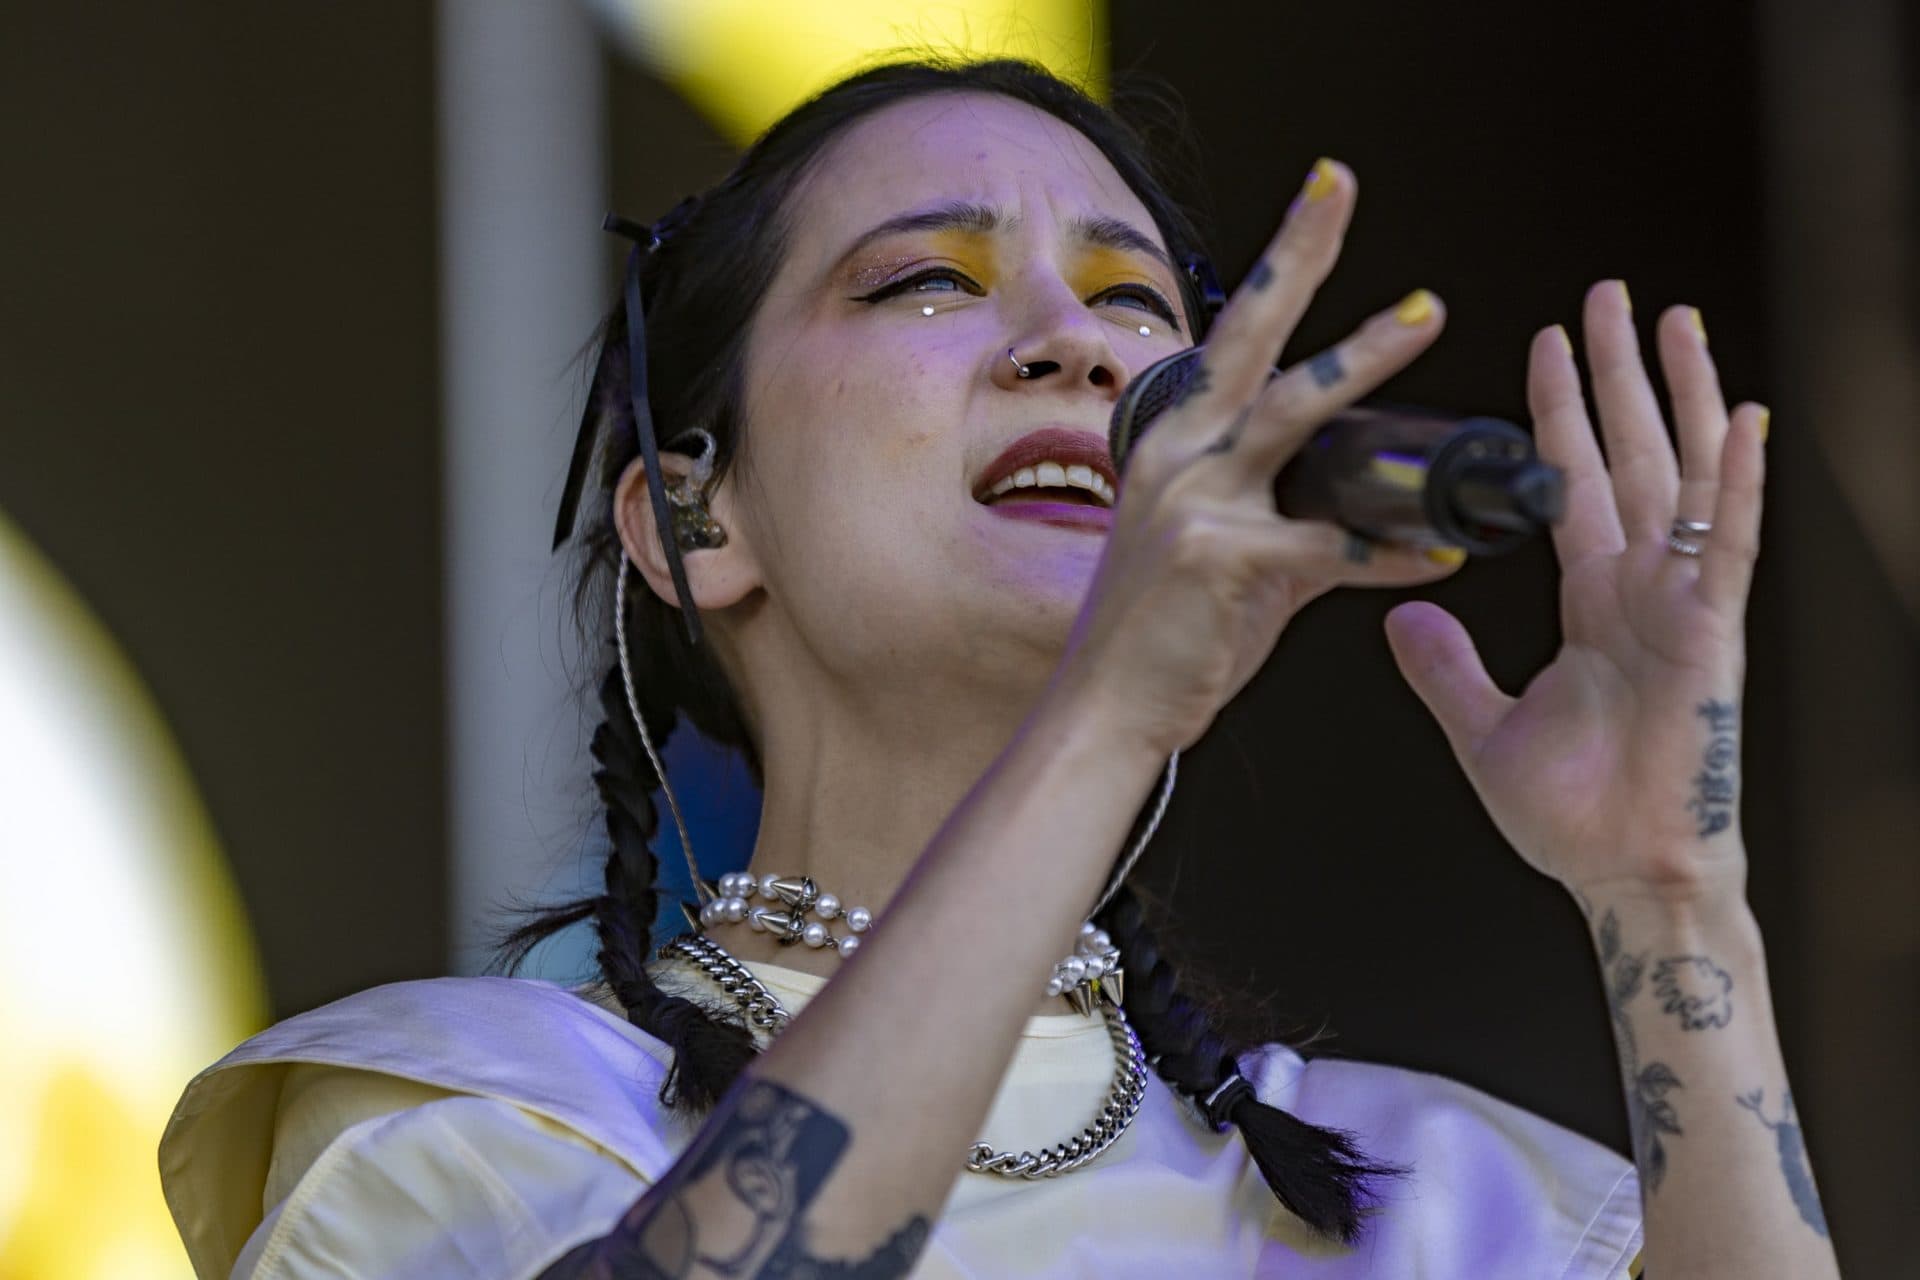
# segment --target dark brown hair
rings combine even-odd
[[[1036,107],[1076,129],[1101,151],[1148,210],[1176,263],[1201,252],[1195,224],[1168,193],[1139,129],[1049,72],[1026,62],[918,60],[881,65],[834,85],[788,114],[756,142],[721,183],[676,213],[642,266],[650,408],[665,450],[687,429],[703,428],[716,440],[716,483],[736,457],[742,440],[745,346],[751,320],[783,257],[793,192],[828,145],[856,121],[889,105],[935,93],[988,92]],[[571,924],[591,919],[599,936],[599,968],[633,1024],[670,1046],[675,1060],[661,1093],[663,1103],[697,1114],[711,1108],[756,1054],[753,1038],[730,1009],[704,1007],[661,990],[647,973],[651,934],[659,905],[652,840],[659,824],[651,793],[660,784],[629,714],[617,665],[598,685],[604,716],[591,741],[609,845],[601,894],[537,911],[502,940],[499,963],[511,974],[537,943]],[[1306,1124],[1231,1083],[1241,1045],[1219,1034],[1201,1004],[1189,998],[1153,935],[1138,897],[1123,890],[1099,918],[1124,954],[1128,1013],[1157,1072],[1213,1127],[1239,1126],[1257,1163],[1280,1199],[1315,1230],[1346,1240],[1357,1238],[1369,1179],[1396,1171],[1367,1163],[1346,1134]],[[601,420],[598,485],[582,502],[593,518],[581,551],[579,609],[592,636],[610,639],[615,625],[626,626],[638,701],[657,746],[685,715],[707,738],[741,753],[756,784],[763,780],[758,750],[711,647],[690,645],[676,610],[645,588],[629,594],[628,618],[613,619],[611,585],[622,559],[612,520],[612,485],[639,448],[628,398],[625,312],[618,306],[602,325],[588,412]],[[1181,278],[1186,314],[1204,324],[1205,302],[1193,278]]]

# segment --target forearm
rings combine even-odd
[[[1818,1278],[1839,1275],[1791,1096],[1774,1020],[1760,932],[1744,902],[1682,908],[1630,893],[1591,892],[1582,903],[1598,949],[1622,1070],[1646,1222],[1645,1270],[1648,1277]]]
[[[846,1275],[905,1275],[959,1173],[1051,965],[1067,950],[1163,760],[1105,731],[1081,703],[1049,698],[943,825],[859,952],[793,1022],[714,1112],[688,1151],[609,1236],[557,1264],[545,1276],[776,1275],[826,1258],[859,1261]]]

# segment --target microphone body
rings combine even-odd
[[[1417,548],[1456,547],[1480,555],[1506,553],[1563,516],[1564,472],[1539,460],[1530,437],[1516,425],[1497,418],[1449,414],[1422,408],[1377,403],[1351,407],[1328,420],[1281,470],[1275,482],[1276,510],[1289,518],[1328,520],[1370,540]],[[1108,445],[1119,470],[1138,437],[1172,404],[1198,368],[1203,347],[1194,347],[1158,361],[1130,382],[1114,408]]]

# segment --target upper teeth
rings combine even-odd
[[[1065,465],[1047,460],[1034,466],[1024,467],[1003,478],[990,488],[989,496],[999,496],[1015,488],[1036,487],[1075,487],[1094,493],[1107,507],[1115,501],[1115,491],[1105,478],[1085,464]]]

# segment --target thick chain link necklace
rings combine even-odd
[[[1109,1148],[1131,1124],[1145,1096],[1147,1075],[1146,1054],[1118,1003],[1102,1003],[1101,1010],[1116,1056],[1116,1070],[1108,1097],[1095,1119],[1068,1141],[1036,1152],[999,1152],[986,1142],[975,1142],[964,1164],[968,1171],[1031,1180],[1055,1176],[1079,1168]],[[658,953],[663,960],[679,954],[732,998],[753,1025],[776,1036],[792,1018],[776,996],[741,962],[710,938],[685,934],[664,944]]]

